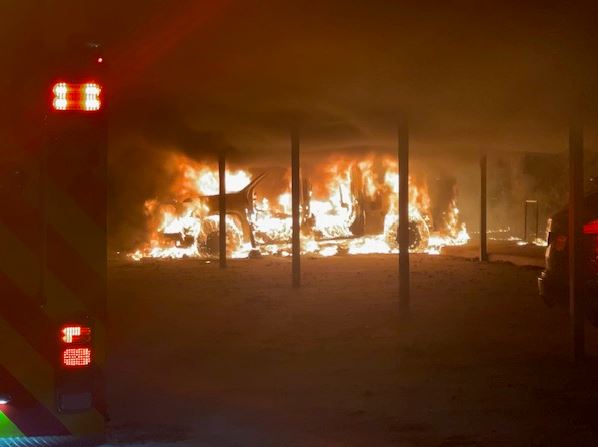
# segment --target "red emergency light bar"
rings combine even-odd
[[[54,85],[52,90],[54,97],[52,103],[53,108],[58,111],[99,111],[102,105],[101,95],[102,89],[100,85],[94,82],[79,84],[75,84],[63,82],[59,82]]]

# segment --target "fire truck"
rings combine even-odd
[[[103,373],[105,354],[106,278],[106,162],[107,155],[106,90],[103,72],[104,61],[99,45],[85,44],[69,51],[65,58],[57,58],[58,69],[45,80],[36,101],[45,108],[38,122],[31,122],[22,139],[9,157],[2,147],[0,190],[0,430],[0,446],[77,446],[100,445],[104,440],[106,414]]]

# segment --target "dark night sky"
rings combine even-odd
[[[305,129],[306,144],[311,148],[394,147],[394,127],[400,111],[407,111],[413,124],[414,147],[438,152],[489,149],[555,151],[564,149],[569,116],[581,112],[590,136],[598,114],[597,7],[570,2],[408,2],[331,0],[315,2],[301,1],[40,1],[4,0],[9,12],[2,14],[2,37],[6,83],[21,82],[23,65],[34,68],[36,61],[26,57],[28,46],[42,40],[45,47],[60,48],[66,36],[81,33],[97,35],[105,44],[112,75],[122,88],[114,99],[116,133],[139,132],[149,138],[167,138],[184,145],[197,144],[180,136],[207,133],[238,148],[240,152],[286,148],[286,131],[291,122],[299,122]]]

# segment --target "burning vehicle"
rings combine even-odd
[[[302,252],[324,256],[365,253],[398,253],[397,231],[398,227],[398,165],[391,158],[368,157],[361,159],[341,159],[315,166],[310,174],[302,176],[300,205],[301,218]],[[180,175],[172,190],[173,198],[168,201],[148,200],[145,204],[151,234],[146,245],[131,255],[135,260],[147,257],[214,257],[218,254],[219,214],[217,170],[213,167],[192,161],[183,156],[175,156],[175,162],[180,168]],[[227,195],[226,232],[228,256],[239,258],[263,255],[289,256],[292,227],[290,183],[287,170],[271,169],[252,175],[246,170],[228,171],[226,177]],[[429,193],[425,185],[412,182],[409,213],[410,249],[417,252],[438,253],[443,245],[465,244],[469,238],[464,223],[460,222],[455,196],[445,206],[439,222],[433,222]]]

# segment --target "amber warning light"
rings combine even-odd
[[[52,90],[53,94],[53,98],[52,105],[55,110],[60,111],[66,111],[70,110],[79,111],[99,111],[102,105],[102,99],[101,97],[102,89],[100,85],[94,82],[79,84],[74,84],[63,82],[59,82],[54,85]]]

